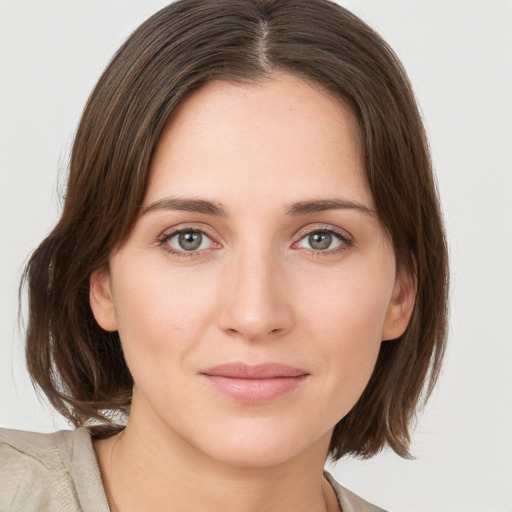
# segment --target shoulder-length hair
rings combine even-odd
[[[327,91],[352,108],[359,124],[366,178],[381,223],[392,241],[398,267],[413,276],[417,291],[413,314],[404,335],[395,340],[383,342],[373,375],[356,405],[335,427],[329,450],[333,460],[347,454],[368,458],[387,444],[400,455],[408,456],[409,429],[418,405],[429,395],[438,375],[445,346],[448,278],[446,241],[424,128],[406,73],[392,50],[371,28],[345,9],[328,0],[178,0],[155,14],[133,33],[114,56],[90,96],[78,128],[72,151],[66,199],[60,221],[30,258],[24,276],[29,294],[26,357],[32,380],[45,393],[55,408],[77,426],[95,420],[109,422],[112,412],[129,412],[133,381],[123,356],[118,334],[102,330],[95,321],[89,302],[89,280],[92,272],[107,263],[112,252],[126,239],[139,215],[147,184],[151,157],[163,129],[177,107],[193,91],[216,79],[249,84],[278,71],[287,71]]]

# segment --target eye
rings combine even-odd
[[[315,251],[319,251],[323,252],[334,251],[339,248],[347,247],[351,245],[351,241],[345,236],[332,230],[317,230],[309,233],[302,237],[295,245],[296,247],[300,248],[309,249]]]
[[[163,240],[161,240],[162,244],[167,244],[171,252],[181,253],[186,252],[190,253],[211,248],[213,245],[213,241],[203,232],[199,230],[183,229],[165,236]]]

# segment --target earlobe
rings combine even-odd
[[[403,334],[408,324],[411,317],[415,302],[416,292],[416,287],[414,278],[409,273],[404,271],[398,275],[394,286],[393,293],[386,315],[382,332],[382,341],[391,340],[398,338]]]
[[[117,331],[117,320],[111,290],[110,275],[108,267],[106,265],[96,270],[91,275],[90,280],[89,295],[91,307],[95,318],[99,325],[106,331]]]

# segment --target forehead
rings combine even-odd
[[[170,119],[158,143],[152,161],[146,203],[166,194],[198,195],[205,198],[220,199],[212,196],[230,191],[242,198],[258,197],[263,194],[269,199],[280,194],[282,200],[297,201],[307,192],[311,196],[347,195],[372,207],[373,203],[364,177],[358,126],[351,109],[338,99],[311,86],[293,75],[281,73],[249,85],[218,81],[210,83],[186,99]]]

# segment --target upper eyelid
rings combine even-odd
[[[196,229],[187,228],[183,229],[180,229],[174,230],[166,234],[164,233],[162,237],[166,239],[167,240],[169,240],[183,233],[191,232],[192,233],[200,233],[208,238],[213,241],[214,241],[210,235],[206,232],[202,230]]]
[[[330,225],[319,225],[312,227],[307,227],[303,228],[297,232],[296,236],[299,240],[312,233],[319,232],[329,232],[339,236],[343,239],[353,241],[354,237],[347,230],[337,227]]]
[[[184,223],[185,224],[178,224],[177,226],[169,227],[162,231],[158,238],[171,238],[177,234],[182,232],[191,231],[198,232],[202,233],[207,236],[213,240],[216,236],[212,234],[211,229],[210,229],[204,225],[200,224],[200,228],[196,225]]]

